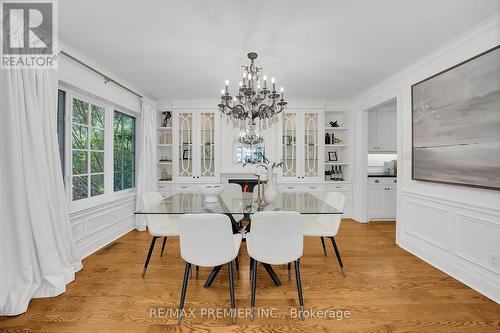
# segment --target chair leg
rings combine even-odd
[[[252,280],[252,276],[253,262],[254,259],[250,257],[249,272],[249,277],[250,281]]]
[[[185,297],[186,295],[188,282],[189,276],[191,269],[191,264],[187,262],[186,262],[184,274],[183,284],[182,288],[180,301],[179,310],[177,317],[177,324],[181,323],[182,314],[184,309]]]
[[[324,256],[327,256],[326,248],[325,246],[324,237],[320,237],[324,253]]]
[[[254,319],[254,314],[255,298],[256,286],[256,282],[257,274],[256,276],[257,270],[257,261],[254,259],[252,259],[252,278],[251,297],[251,321],[255,320]]]
[[[337,259],[339,263],[342,275],[345,277],[345,274],[343,265],[339,251],[336,243],[334,237],[330,237],[332,244],[334,248],[335,254],[336,252]]]
[[[231,311],[232,323],[235,324],[236,320],[236,311],[235,304],[234,285],[233,270],[232,266],[232,262],[229,262],[228,265],[229,277],[230,297],[231,307]]]
[[[240,270],[239,264],[239,260],[238,256],[236,256],[235,261],[236,268],[237,272],[237,277],[239,281],[240,275],[239,269]]]
[[[302,288],[300,272],[300,265],[299,260],[294,261],[295,270],[295,274],[297,287],[299,300],[300,307],[301,319],[304,320],[304,304],[302,292]]]
[[[144,278],[149,262],[153,251],[156,240],[159,237],[153,237],[151,243],[146,260],[143,271],[142,276],[142,278]]]
[[[291,263],[289,262],[287,266],[288,270],[288,280],[292,279],[291,278]]]
[[[199,273],[199,266],[196,266],[196,279],[198,279]]]
[[[159,256],[163,257],[163,254],[167,239],[167,237],[164,237],[163,240],[163,242],[161,250],[161,255]]]

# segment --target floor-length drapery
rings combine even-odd
[[[136,207],[138,211],[143,208],[142,201],[142,194],[148,192],[156,190],[157,170],[156,150],[157,114],[156,103],[145,99],[142,100],[140,125],[139,128],[139,140],[137,148],[138,154],[138,170],[136,190],[137,194]],[[136,230],[143,231],[146,227],[146,223],[143,216],[136,215],[135,224]]]
[[[0,315],[15,315],[25,312],[31,299],[35,298],[55,296],[65,292],[67,284],[73,280],[76,272],[82,267],[72,236],[60,163],[56,128],[58,73],[52,69],[0,69],[0,249]]]

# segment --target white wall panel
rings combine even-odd
[[[423,201],[419,202],[407,199],[405,202],[405,219],[407,223],[405,223],[406,232],[444,250],[447,250],[449,246],[450,216],[448,211],[437,207],[431,203]]]

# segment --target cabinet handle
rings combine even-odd
[[[287,187],[287,189],[293,189],[293,187]]]
[[[339,189],[343,188],[341,186],[336,186],[335,188]]]
[[[380,183],[380,181],[378,180],[373,181],[376,183]]]
[[[318,187],[308,187],[311,189],[316,189]]]
[[[187,189],[187,186],[182,186],[179,188],[183,189]]]
[[[397,183],[397,182],[396,178],[393,182],[396,183]]]

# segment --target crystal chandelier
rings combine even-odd
[[[261,86],[261,78],[262,68],[256,67],[254,61],[257,57],[257,53],[252,52],[247,55],[250,60],[250,66],[242,66],[242,81],[239,82],[238,94],[234,97],[230,95],[228,90],[229,80],[225,80],[225,89],[221,90],[221,101],[218,106],[221,113],[227,116],[228,121],[232,121],[234,128],[240,128],[240,133],[238,139],[240,143],[251,146],[263,144],[263,140],[261,132],[269,127],[278,120],[277,115],[283,112],[286,107],[287,103],[284,99],[283,87],[280,88],[281,95],[276,92],[275,78],[271,78],[272,90],[268,89],[267,84],[267,75],[262,76],[263,81]]]

